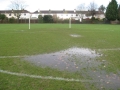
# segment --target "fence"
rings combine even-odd
[[[81,23],[79,20],[76,20],[72,19],[71,22],[73,24],[110,24],[110,22],[105,20],[96,20],[98,19],[94,20],[88,19],[83,19]],[[5,23],[3,24],[7,23],[5,24],[10,23],[24,23],[22,24],[27,23],[29,23],[29,19],[19,19],[19,22],[17,19],[11,18],[10,19],[6,19],[2,21],[0,21],[0,23]],[[65,20],[61,19],[59,19],[55,21],[53,20],[54,21],[50,23],[64,23],[62,24],[66,23],[69,23],[69,19],[63,19]],[[31,18],[30,23],[44,23],[39,21],[41,20],[37,19],[32,19]],[[120,22],[118,23],[117,21],[117,24],[120,24]],[[113,24],[116,22],[112,22]]]
[[[29,19],[19,19],[19,22],[17,19],[9,18],[11,19],[6,19],[2,21],[0,21],[0,23],[29,23]],[[30,22],[33,23],[38,23],[40,21],[37,19],[31,19]]]

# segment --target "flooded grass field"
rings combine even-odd
[[[38,66],[43,67],[49,67],[57,69],[63,71],[76,72],[80,72],[81,74],[85,79],[89,77],[91,81],[92,79],[94,84],[100,89],[106,88],[107,89],[114,89],[116,90],[120,88],[120,71],[118,71],[118,74],[113,73],[109,73],[109,74],[103,69],[108,66],[106,65],[107,61],[105,60],[100,61],[98,58],[98,57],[102,57],[102,54],[96,52],[95,50],[93,51],[89,49],[85,48],[79,48],[75,47],[73,48],[69,48],[69,49],[57,52],[48,54],[34,55],[26,57],[24,59]],[[98,83],[94,83],[95,80],[96,81],[100,82]]]
[[[3,24],[0,29],[0,89],[3,90],[14,90],[12,89],[19,90],[17,89],[26,90],[82,90],[120,90],[120,34],[119,25],[93,25],[81,24],[79,25],[73,24],[71,29],[69,29],[67,24],[35,24],[31,25],[31,30],[28,29],[26,24],[8,24],[7,26]]]
[[[84,68],[96,67],[101,64],[101,63],[96,60],[97,57],[101,55],[94,53],[96,52],[89,49],[80,48],[74,47],[76,48],[69,48],[69,49],[57,52],[48,54],[44,54],[26,57],[25,60],[27,60],[39,66],[48,66],[54,68],[56,68],[60,70],[67,70],[71,72],[75,72],[80,70]]]

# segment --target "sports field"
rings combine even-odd
[[[71,29],[68,24],[31,24],[31,30],[28,29],[28,24],[0,24],[0,90],[98,90],[106,90],[110,89],[115,90],[120,90],[120,25],[93,24],[73,24]]]

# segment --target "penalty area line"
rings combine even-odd
[[[20,73],[12,72],[4,70],[1,70],[0,68],[0,73],[2,73],[12,75],[26,77],[34,78],[41,79],[46,79],[57,80],[62,81],[75,82],[99,82],[101,81],[88,80],[72,79],[74,78],[71,79],[59,77],[47,76],[43,76],[33,75]]]

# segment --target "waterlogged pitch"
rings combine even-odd
[[[17,89],[24,90],[89,90],[103,89],[108,90],[110,89],[115,90],[120,89],[120,29],[119,31],[120,25],[113,25],[91,24],[72,24],[70,29],[68,24],[32,24],[30,31],[27,24],[0,24],[0,90],[14,90],[12,89],[19,90]]]

